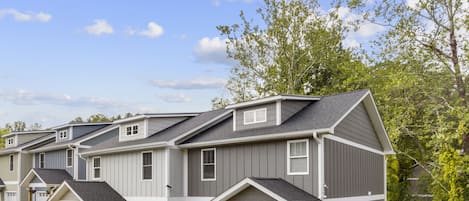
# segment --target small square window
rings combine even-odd
[[[138,134],[138,125],[134,125],[132,128],[132,134]]]
[[[128,126],[130,127],[126,127],[126,135],[132,135],[132,127]]]

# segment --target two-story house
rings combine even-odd
[[[51,142],[55,140],[55,136],[52,130],[42,130],[36,131],[13,132],[3,136],[5,140],[5,148],[0,150],[0,201],[20,201],[22,198],[27,196],[26,191],[21,191],[19,185],[22,179],[32,167],[32,160],[33,156],[27,152],[27,151]]]
[[[32,155],[32,169],[27,169],[29,171],[20,184],[21,189],[27,192],[28,196],[21,199],[23,201],[39,201],[46,200],[50,195],[63,181],[68,179],[81,180],[86,180],[86,165],[85,160],[79,157],[80,152],[110,138],[114,135],[117,135],[117,127],[109,123],[72,123],[59,126],[52,128],[55,133],[55,140],[47,144],[29,151]]]
[[[371,94],[368,90],[353,92],[321,97],[282,95],[231,105],[224,109],[206,112],[193,116],[188,116],[181,120],[154,132],[144,131],[143,136],[127,141],[126,137],[134,135],[134,130],[131,125],[138,125],[132,118],[114,123],[121,123],[119,135],[82,152],[81,156],[87,159],[87,180],[105,181],[128,200],[301,200],[384,200],[386,192],[386,155],[394,153]],[[155,117],[155,122],[163,120]],[[135,134],[142,135],[138,130]],[[139,125],[146,125],[140,121]]]

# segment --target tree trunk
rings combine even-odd
[[[460,68],[458,56],[457,41],[456,41],[454,28],[452,28],[450,32],[450,38],[451,56],[451,60],[453,65],[457,91],[458,91],[458,96],[460,100],[460,105],[463,106],[467,106],[466,95],[466,90],[464,85],[463,76]]]

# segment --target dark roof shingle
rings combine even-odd
[[[126,200],[109,185],[105,182],[82,181],[74,181],[68,180],[66,181],[65,181],[75,193],[77,193],[79,197],[85,201],[124,201]]]
[[[47,184],[55,184],[59,185],[60,184],[64,181],[67,180],[71,180],[73,179],[71,175],[65,170],[61,169],[44,169],[34,168],[35,173]]]
[[[250,177],[249,179],[266,188],[283,198],[289,201],[320,201],[320,199],[303,190],[288,182],[282,179],[278,178],[266,178]]]

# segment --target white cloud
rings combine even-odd
[[[194,49],[193,52],[197,62],[209,64],[216,64],[214,63],[220,64],[231,65],[234,63],[232,59],[228,58],[226,52],[228,39],[222,39],[218,37],[211,38],[205,37],[198,41],[198,43]]]
[[[86,26],[85,29],[89,34],[96,35],[111,34],[114,32],[113,28],[106,20],[102,19],[96,19],[95,21],[94,19],[94,24],[89,26]]]
[[[385,27],[384,26],[373,23],[366,22],[359,25],[359,29],[355,32],[360,36],[363,37],[367,37],[372,36],[380,32],[385,31]]]
[[[223,3],[240,3],[238,2],[245,3],[251,3],[254,1],[252,0],[212,0],[212,5],[216,6],[217,7],[221,5]]]
[[[345,39],[344,39],[343,43],[345,48],[355,48],[360,47],[360,43],[356,40],[351,38],[347,38]]]
[[[154,22],[149,22],[147,26],[147,30],[140,31],[139,34],[143,36],[145,36],[151,38],[156,38],[162,36],[164,32],[164,30],[162,26]]]
[[[191,97],[188,96],[184,94],[180,93],[178,94],[167,94],[157,95],[164,101],[170,103],[186,103],[191,101],[192,100]]]
[[[418,4],[420,0],[407,0],[407,2],[406,2],[408,7],[413,8],[413,9],[417,8]]]
[[[226,79],[218,78],[196,78],[198,79],[184,80],[153,80],[152,83],[154,85],[161,88],[182,89],[210,89],[223,88],[227,82]]]
[[[53,18],[52,17],[50,14],[42,12],[37,13],[29,12],[22,12],[15,9],[0,9],[0,19],[6,16],[12,16],[16,22],[17,21],[25,22],[32,21],[42,22],[44,23],[49,21]]]

